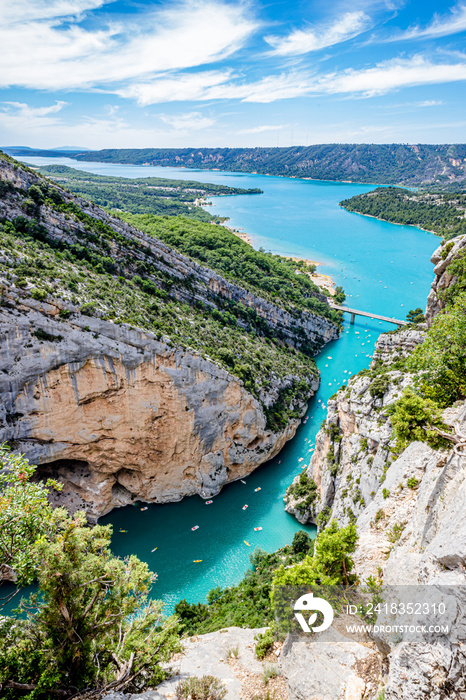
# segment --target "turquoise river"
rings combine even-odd
[[[380,332],[394,329],[392,325],[360,317],[352,327],[346,319],[341,339],[327,345],[316,359],[321,375],[321,387],[309,404],[306,422],[300,426],[295,436],[275,459],[265,464],[242,482],[231,483],[208,505],[198,496],[175,503],[151,506],[141,512],[141,504],[114,511],[101,520],[114,526],[113,549],[120,556],[134,553],[159,574],[152,593],[166,602],[168,611],[183,597],[190,602],[205,601],[207,591],[216,586],[229,586],[239,581],[249,566],[249,555],[256,546],[271,551],[291,542],[293,534],[303,527],[284,510],[283,498],[286,488],[310,459],[319,427],[326,414],[326,401],[350,376],[369,364],[374,344]],[[211,210],[220,215],[230,217],[229,226],[247,231],[254,245],[275,253],[297,256],[323,262],[319,271],[329,275],[346,290],[348,306],[403,320],[410,308],[424,307],[433,274],[430,258],[441,239],[413,227],[399,226],[347,212],[337,205],[343,199],[370,190],[372,186],[334,182],[323,182],[228,172],[78,162],[67,159],[35,158],[29,162],[40,164],[64,163],[97,174],[128,177],[156,176],[216,183],[246,188],[259,186],[264,194],[251,196],[226,196],[214,198]]]

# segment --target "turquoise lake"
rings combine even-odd
[[[249,566],[249,555],[256,546],[271,552],[291,541],[295,532],[303,527],[284,511],[283,497],[287,486],[310,460],[317,431],[325,415],[326,400],[353,374],[369,365],[374,343],[380,332],[394,329],[393,325],[359,317],[351,327],[347,319],[340,339],[327,345],[316,359],[321,375],[321,387],[309,404],[306,423],[300,426],[295,436],[275,459],[265,464],[244,481],[228,485],[208,506],[197,496],[173,504],[151,505],[144,512],[137,505],[114,511],[100,521],[114,525],[113,549],[122,557],[133,552],[159,574],[152,593],[166,602],[168,612],[181,597],[191,602],[204,601],[208,591],[215,586],[228,586],[238,582]],[[60,163],[98,174],[128,177],[155,176],[218,183],[246,188],[259,187],[265,192],[260,195],[213,197],[212,212],[230,217],[229,226],[247,231],[254,245],[272,252],[312,259],[324,263],[319,269],[345,288],[348,306],[404,320],[409,309],[424,306],[433,276],[430,258],[441,239],[413,227],[399,226],[346,212],[337,205],[341,200],[374,188],[367,185],[303,180],[214,171],[78,162],[69,159],[31,158],[29,163],[42,164]],[[311,534],[316,528],[307,527]]]

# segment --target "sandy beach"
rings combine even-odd
[[[335,293],[335,284],[330,276],[320,273],[316,270],[315,272],[306,272],[312,281],[318,286],[325,289],[333,296]],[[302,261],[307,265],[312,265],[318,267],[324,264],[317,261],[291,256],[284,256],[289,258],[297,262]]]
[[[330,276],[320,273],[316,270],[315,272],[307,271],[305,272],[313,282],[318,286],[327,290],[332,297],[335,293],[335,284]],[[246,232],[231,228],[226,226],[227,229],[246,243],[252,246],[252,241],[250,237]],[[320,267],[323,263],[313,260],[286,255],[281,256],[283,257],[287,257],[297,262],[302,261],[308,266]]]
[[[250,237],[246,232],[236,229],[234,229],[224,225],[229,231],[242,240],[248,244],[252,246],[252,241]]]

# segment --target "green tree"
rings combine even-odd
[[[33,546],[39,537],[53,538],[57,525],[66,515],[62,509],[53,510],[47,499],[50,488],[61,489],[61,485],[52,480],[36,483],[30,481],[36,467],[31,465],[23,456],[12,453],[6,445],[0,445],[0,568],[10,567],[16,572],[19,585],[26,585],[32,582],[36,574],[37,560]]]
[[[303,530],[299,530],[299,531],[295,533],[292,543],[292,548],[295,553],[308,552],[311,547],[313,543],[311,539],[307,533]]]
[[[144,563],[132,556],[124,561],[112,555],[110,548],[111,526],[87,528],[85,515],[81,513],[62,522],[54,542],[41,535],[35,546],[39,592],[22,605],[20,618],[3,618],[0,628],[0,681],[7,698],[16,698],[19,690],[28,692],[25,697],[35,700],[47,700],[55,695],[70,696],[79,691],[93,689],[96,695],[103,690],[140,690],[147,686],[159,683],[166,675],[161,666],[180,646],[177,623],[175,617],[164,621],[161,614],[162,603],[148,599],[148,595],[155,577]]]
[[[406,318],[408,322],[418,324],[416,323],[421,323],[425,322],[425,317],[423,311],[420,307],[415,308],[417,309],[411,309],[408,313],[406,317]]]
[[[308,585],[315,584],[331,586],[351,583],[354,579],[352,573],[353,561],[350,555],[354,552],[357,540],[356,526],[352,523],[343,528],[338,528],[337,520],[333,520],[330,524],[318,534],[315,542],[314,555],[309,555],[300,563],[287,568],[283,566],[277,569],[273,581],[273,588],[291,585]]]
[[[409,387],[403,393],[400,399],[386,411],[391,414],[391,420],[394,435],[397,439],[397,445],[399,449],[405,449],[410,442],[415,441],[427,442],[433,447],[439,447],[442,441],[438,434],[432,427],[447,429],[441,419],[441,411],[436,403],[430,399],[426,399],[416,393]]]
[[[335,289],[334,299],[337,303],[341,304],[342,303],[346,300],[346,295],[342,286],[336,286]]]
[[[45,197],[42,188],[36,185],[33,185],[29,188],[28,193],[29,197],[40,207],[45,201]]]
[[[436,316],[424,342],[415,349],[407,363],[407,368],[419,373],[419,378],[417,383],[422,395],[437,402],[439,406],[444,407],[452,405],[455,401],[466,397],[466,293],[457,296],[454,306],[448,307]]]

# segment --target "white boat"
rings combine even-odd
[[[199,525],[197,525],[193,527],[192,526],[191,530],[194,531],[198,529],[199,529]]]

